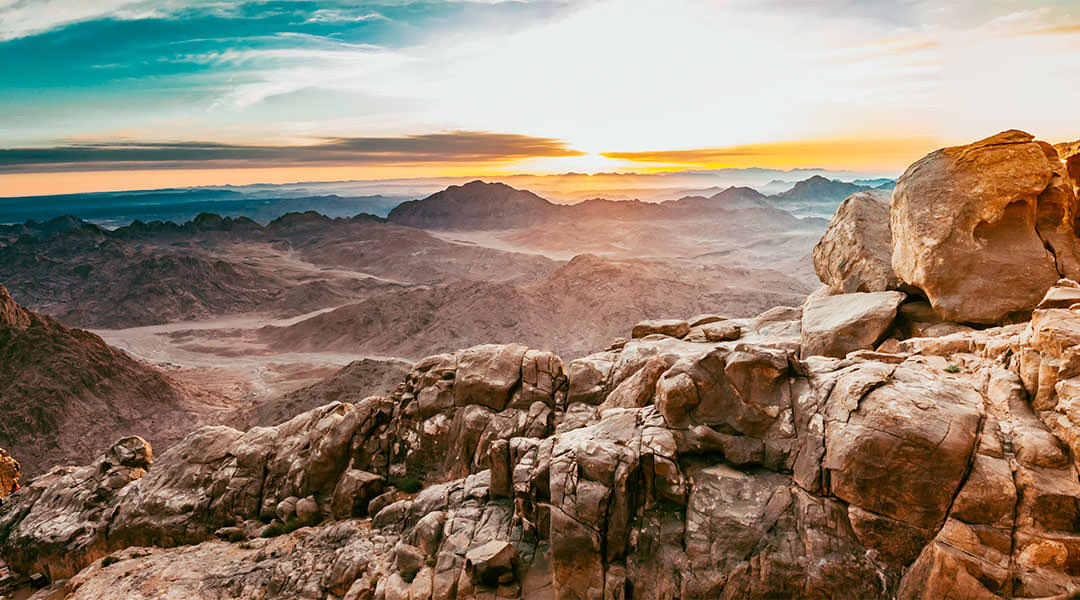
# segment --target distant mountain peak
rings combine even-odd
[[[839,201],[853,193],[870,189],[868,186],[863,186],[837,180],[833,180],[820,175],[813,175],[807,179],[796,182],[790,190],[776,194],[776,198],[789,199],[802,199],[806,196],[822,196]]]
[[[458,186],[451,186],[426,198],[402,203],[391,211],[388,218],[391,222],[414,227],[442,229],[481,229],[495,226],[512,228],[532,225],[549,218],[559,211],[560,207],[528,190],[520,190],[500,182],[487,182],[477,180]]]

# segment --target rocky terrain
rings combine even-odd
[[[433,219],[430,231],[369,215],[330,218],[314,212],[290,213],[262,224],[249,218],[202,214],[188,222],[139,221],[111,230],[71,217],[0,227],[0,279],[22,305],[72,327],[87,328],[133,357],[159,367],[188,387],[204,389],[251,414],[258,405],[275,401],[358,358],[415,359],[485,342],[520,342],[557,351],[566,360],[583,356],[644,319],[721,311],[731,316],[751,316],[775,305],[798,303],[816,286],[809,252],[827,224],[820,219],[799,219],[768,204],[768,198],[748,188],[730,188],[661,204],[591,200],[569,208],[504,185],[475,182],[443,191],[420,203],[424,208],[446,202],[441,215],[496,214],[487,224],[501,228],[466,231],[452,228],[454,221]],[[508,208],[551,212],[554,218],[507,221]],[[558,215],[574,210],[571,220]]]
[[[345,394],[273,426],[200,428],[157,457],[141,437],[123,437],[84,467],[56,467],[4,500],[0,513],[0,554],[14,572],[7,591],[41,587],[35,598],[346,598],[350,599],[505,598],[1070,598],[1080,589],[1080,417],[1075,400],[1080,384],[1080,284],[1076,283],[1076,186],[1052,147],[1014,130],[972,144],[933,152],[903,174],[887,209],[880,194],[855,194],[837,213],[814,253],[814,265],[825,285],[799,306],[778,307],[747,319],[715,315],[641,322],[602,351],[564,362],[556,353],[519,344],[483,345],[424,358],[388,393],[366,397]],[[974,269],[976,253],[994,268]]]
[[[53,465],[84,462],[86,456],[98,454],[108,448],[112,439],[135,433],[164,447],[178,440],[203,422],[200,417],[208,411],[208,403],[198,402],[174,381],[109,346],[98,337],[88,332],[64,327],[51,318],[26,310],[14,302],[4,287],[0,285],[0,409],[5,417],[0,420],[0,447],[16,452],[25,475],[39,475]],[[0,465],[0,491],[5,491],[5,476]]]

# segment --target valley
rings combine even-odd
[[[521,341],[575,358],[624,334],[635,321],[681,314],[720,313],[733,317],[750,316],[776,305],[795,305],[815,287],[810,251],[824,227],[823,219],[795,217],[770,205],[769,198],[749,188],[730,188],[708,196],[688,196],[665,204],[593,200],[573,206],[555,204],[527,191],[500,184],[473,182],[410,204],[411,217],[392,211],[389,219],[370,215],[331,218],[314,212],[288,213],[261,224],[248,218],[203,214],[188,222],[137,221],[111,230],[73,217],[0,228],[0,278],[19,302],[71,326],[90,329],[114,346],[241,411],[311,384],[357,359],[409,361],[479,343]],[[826,204],[839,201],[826,190],[816,201]]]

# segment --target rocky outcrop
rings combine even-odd
[[[664,320],[652,320],[640,322],[633,327],[631,334],[631,338],[641,338],[650,335],[664,335],[679,338],[685,337],[690,331],[691,327],[689,322],[675,319],[666,319]]]
[[[0,447],[0,498],[3,498],[18,489],[21,470],[20,464],[5,450]]]
[[[1080,195],[1080,140],[1077,141],[1057,144],[1054,147],[1061,160],[1065,162],[1066,170],[1076,192]]]
[[[697,328],[729,322],[743,332],[737,341],[649,335],[564,365],[555,355],[518,345],[482,346],[420,360],[392,395],[332,403],[275,426],[241,432],[221,427],[203,428],[149,463],[150,449],[137,438],[124,440],[89,467],[54,470],[15,494],[0,514],[0,554],[19,572],[46,572],[64,598],[152,597],[166,589],[191,597],[236,598],[257,595],[353,598],[691,598],[792,597],[889,598],[1054,596],[1080,585],[1071,557],[1080,535],[1080,484],[1072,458],[1071,350],[1080,340],[1068,299],[1072,284],[1061,283],[1030,324],[901,341],[895,353],[856,351],[836,359],[798,351],[803,310],[779,309],[754,319],[694,319]]]
[[[1080,588],[1080,402],[1080,284],[1062,279],[1034,302],[1031,321],[978,329],[942,322],[939,306],[965,306],[964,301],[927,294],[932,305],[895,291],[813,294],[802,308],[779,307],[747,320],[709,315],[649,325],[600,352],[564,364],[558,355],[519,344],[484,345],[420,360],[391,394],[329,403],[272,427],[199,429],[152,461],[150,446],[140,438],[124,438],[88,467],[54,469],[11,496],[0,509],[0,555],[19,573],[41,572],[53,580],[50,598],[186,597],[197,598],[287,597],[360,599],[543,598],[577,599],[674,598],[1067,598]],[[990,146],[1028,145],[1009,133]]]
[[[891,238],[889,230],[889,212],[890,192],[878,190],[854,193],[841,203],[832,219],[828,228],[813,250],[814,267],[819,279],[834,290],[844,293],[865,292],[876,292],[898,289],[901,283],[893,271],[891,261]]]
[[[898,181],[891,205],[892,265],[898,278],[922,291],[940,316],[949,321],[991,324],[1026,317],[1058,278],[1080,276],[1074,224],[1077,214],[1077,199],[1053,147],[1015,129],[965,146],[946,148],[933,152],[911,166]]]

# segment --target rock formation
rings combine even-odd
[[[16,571],[47,573],[65,598],[150,597],[166,588],[190,597],[313,596],[348,598],[560,597],[567,598],[639,597],[654,598],[777,597],[888,598],[1052,596],[1080,585],[1070,557],[1080,548],[1080,487],[1069,443],[1076,443],[1065,358],[1080,337],[1068,338],[1073,309],[1057,308],[1075,287],[1065,284],[1052,292],[1033,323],[903,342],[897,353],[854,352],[845,358],[797,357],[800,311],[788,309],[754,319],[703,320],[681,339],[656,332],[564,366],[555,355],[517,345],[480,347],[421,360],[394,394],[316,408],[276,427],[256,427],[245,433],[222,427],[200,429],[150,463],[150,449],[137,437],[123,440],[89,467],[55,469],[18,492],[0,517],[0,552]],[[743,333],[736,341],[695,341],[695,330],[731,320]]]
[[[968,307],[971,300],[929,294],[931,304],[897,291],[815,294],[801,307],[777,307],[751,319],[704,315],[681,320],[643,322],[607,349],[572,361],[519,344],[484,345],[421,359],[391,394],[331,402],[272,427],[199,429],[157,457],[141,438],[125,437],[88,466],[55,468],[15,493],[0,510],[0,554],[18,574],[42,573],[54,598],[337,598],[355,600],[482,598],[858,598],[1069,598],[1080,586],[1080,286],[1065,278],[1048,283],[1028,321],[978,329],[932,321],[940,307]],[[914,166],[894,211],[911,211],[922,171]],[[1008,134],[990,145],[1009,147],[1021,163],[1032,157],[1021,135]],[[1004,305],[1017,296],[1003,285],[974,306]],[[1004,191],[1017,184],[1009,167],[990,182]],[[894,249],[919,254],[907,234],[894,238]],[[939,161],[964,151],[949,149],[923,160]],[[986,253],[1007,252],[1015,246],[987,244]],[[998,152],[982,143],[969,152]]]
[[[803,308],[801,327],[801,351],[803,356],[821,355],[842,358],[852,351],[873,349],[884,337],[896,319],[897,310],[907,295],[893,290],[868,293],[862,292],[836,295],[814,294],[808,297]]]
[[[18,489],[20,477],[21,466],[6,450],[0,448],[0,499],[6,496]]]
[[[1056,144],[1054,147],[1061,160],[1065,162],[1067,172],[1076,192],[1080,194],[1080,140],[1072,142]]]
[[[1077,253],[1074,225],[1077,214],[1077,200],[1064,168],[1052,146],[1013,129],[966,146],[946,148],[933,152],[909,167],[897,183],[891,205],[892,266],[899,279],[922,291],[940,316],[949,321],[995,324],[1010,318],[1025,318],[1059,277],[1080,278],[1080,258]]]
[[[887,291],[899,288],[900,282],[893,271],[891,263],[891,238],[889,230],[889,212],[890,192],[874,190],[851,195],[841,203],[828,228],[814,249],[813,254],[815,270],[820,280],[835,290],[843,293]]]

